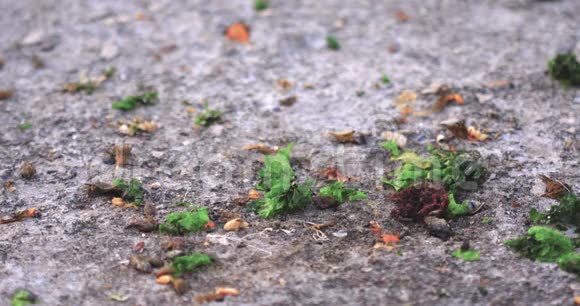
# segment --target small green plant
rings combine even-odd
[[[580,199],[575,194],[569,193],[561,198],[559,205],[552,206],[546,213],[540,213],[534,207],[530,211],[530,218],[533,224],[550,224],[565,230],[570,226],[574,226],[578,231],[580,228]]]
[[[268,1],[266,0],[255,0],[254,5],[255,10],[259,12],[260,11],[266,10],[269,6]]]
[[[144,193],[141,182],[137,179],[132,179],[128,182],[121,178],[118,178],[113,180],[111,184],[115,187],[119,188],[119,189],[123,190],[123,194],[122,198],[126,201],[131,202],[137,205],[142,204],[144,199]]]
[[[32,127],[32,123],[28,122],[25,122],[19,125],[19,129],[22,131],[29,129]]]
[[[479,251],[473,250],[462,250],[461,249],[454,251],[452,254],[452,256],[462,259],[466,261],[476,261],[480,260],[480,255]]]
[[[385,74],[381,77],[381,82],[386,85],[386,84],[390,84],[391,82],[390,78]]]
[[[173,276],[180,277],[186,273],[190,273],[203,266],[210,265],[213,261],[212,257],[204,254],[199,253],[195,253],[190,255],[180,256],[173,259],[169,266],[173,269]]]
[[[193,205],[188,201],[179,201],[175,202],[176,207],[177,206],[184,207],[193,207]]]
[[[139,106],[144,105],[150,105],[154,104],[158,97],[158,92],[151,91],[140,95],[130,96],[112,104],[112,109],[118,109],[126,111],[135,109]]]
[[[288,144],[287,148],[279,150],[276,155],[265,157],[264,165],[262,169],[258,172],[259,182],[256,189],[266,191],[263,199],[256,200],[250,205],[250,209],[257,211],[260,216],[266,218],[272,218],[283,213],[290,213],[300,210],[312,201],[312,193],[311,189],[314,183],[311,179],[299,184],[294,181],[294,172],[290,164],[290,152],[292,148],[292,144]]]
[[[35,304],[39,300],[34,295],[29,292],[25,290],[20,290],[14,294],[10,302],[11,302],[11,306],[23,306],[31,304]]]
[[[400,155],[401,154],[397,144],[393,140],[389,140],[380,144],[381,147],[391,152],[391,155],[396,157]]]
[[[336,37],[331,35],[328,35],[326,38],[327,47],[332,50],[336,50],[335,51],[340,49],[340,45]]]
[[[340,203],[344,203],[346,201],[354,201],[368,198],[367,195],[363,192],[353,188],[345,188],[342,182],[338,181],[331,184],[320,189],[319,194],[323,196],[332,197]]]
[[[482,224],[487,225],[492,223],[493,221],[493,219],[488,217],[484,217],[481,222]]]
[[[206,126],[206,127],[212,124],[221,120],[222,112],[218,110],[213,109],[209,109],[208,105],[209,104],[205,103],[204,108],[204,112],[198,115],[195,119],[195,124],[198,125],[202,126]]]
[[[182,235],[191,232],[196,232],[202,230],[204,227],[210,220],[207,209],[205,208],[198,209],[192,209],[191,211],[179,212],[171,213],[166,216],[165,223],[159,224],[159,228],[160,232],[169,234],[174,235]]]
[[[580,64],[577,60],[575,54],[571,53],[566,53],[564,54],[559,54],[548,62],[549,73],[554,79],[559,81],[562,85],[567,86],[580,86]]]

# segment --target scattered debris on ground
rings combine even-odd
[[[205,103],[204,108],[204,112],[199,114],[195,119],[195,124],[199,126],[203,126],[206,127],[214,123],[221,121],[222,113],[221,111],[213,109],[209,109],[208,105],[209,104]]]
[[[94,78],[90,79],[85,76],[81,76],[80,81],[75,83],[68,83],[64,85],[62,91],[70,93],[86,92],[87,94],[91,94],[104,82],[114,76],[116,69],[114,68],[108,68],[103,71],[100,75]]]
[[[341,47],[336,37],[332,35],[328,35],[326,38],[327,47],[332,50],[338,51]]]
[[[132,110],[140,106],[148,106],[152,105],[157,101],[158,97],[158,93],[154,91],[149,91],[142,94],[127,97],[112,104],[112,108],[121,110],[126,111]]]
[[[554,79],[559,81],[563,86],[580,86],[580,64],[576,58],[576,55],[572,53],[557,54],[553,59],[549,60],[548,65],[548,69],[550,74]]]
[[[227,28],[224,33],[226,37],[233,41],[240,43],[247,44],[250,42],[250,30],[248,26],[242,23],[234,23]]]
[[[15,293],[10,301],[11,302],[11,306],[23,306],[33,304],[37,304],[35,303],[39,302],[39,298],[33,293],[27,290],[21,289]]]
[[[40,216],[37,209],[35,208],[29,208],[27,209],[22,211],[17,213],[17,214],[7,219],[0,219],[0,224],[6,224],[21,221],[25,219],[32,218],[36,218]]]

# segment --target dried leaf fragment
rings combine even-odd
[[[399,236],[397,235],[386,233],[385,233],[380,236],[385,244],[395,244],[399,242],[400,240]]]
[[[490,136],[476,129],[475,127],[471,126],[467,128],[468,139],[482,142],[488,139],[489,137]]]
[[[405,12],[401,10],[397,10],[395,13],[395,16],[397,20],[404,22],[408,21],[410,19],[409,15],[405,13]]]
[[[297,101],[297,97],[298,96],[294,95],[279,100],[280,105],[288,107],[294,105]]]
[[[225,30],[225,36],[229,38],[230,40],[242,43],[249,43],[250,36],[250,32],[248,27],[245,24],[241,23],[235,23],[231,25]]]
[[[116,167],[123,167],[126,163],[130,157],[132,148],[131,145],[125,144],[123,145],[116,145],[114,146],[115,156],[115,161]]]
[[[220,288],[216,288],[215,293],[219,295],[226,296],[239,296],[240,293],[238,289],[230,287],[218,287]]]
[[[6,100],[10,98],[13,94],[13,90],[9,89],[2,89],[4,90],[0,90],[0,100]]]
[[[170,275],[162,275],[158,277],[157,276],[156,283],[164,285],[166,285],[173,282],[174,280],[172,276]]]
[[[129,266],[138,271],[144,273],[150,273],[153,269],[153,268],[150,262],[145,257],[138,255],[135,254],[130,257]]]
[[[36,170],[33,164],[32,164],[28,162],[23,162],[25,163],[22,163],[20,170],[21,177],[28,180],[33,178],[36,174]]]
[[[244,229],[248,227],[249,225],[248,223],[244,221],[240,218],[236,218],[226,222],[226,224],[224,226],[224,230],[229,231],[236,231],[240,229]]]
[[[111,205],[112,203],[113,205],[122,207],[125,206],[125,203],[122,198],[118,197],[114,197],[111,201]]]
[[[176,278],[178,279],[172,279],[172,284],[173,288],[177,294],[184,294],[189,288],[189,286],[185,280],[180,278]]]
[[[292,82],[288,80],[284,79],[280,79],[276,81],[279,88],[285,91],[290,90],[293,86]]]
[[[16,187],[14,186],[14,182],[11,180],[5,180],[2,185],[7,191],[11,193],[15,191],[16,191]]]
[[[467,128],[465,124],[465,120],[461,120],[452,119],[441,122],[441,125],[445,126],[455,137],[462,139],[467,139],[468,137],[468,133]]]
[[[358,142],[355,136],[355,131],[353,130],[346,130],[348,131],[332,132],[328,134],[331,136],[337,141],[341,143],[353,143],[357,144]]]
[[[145,242],[143,241],[142,241],[138,243],[133,246],[132,250],[135,254],[136,253],[142,252],[145,246]]]
[[[248,198],[252,200],[255,200],[260,198],[260,194],[257,190],[253,189],[251,189],[248,193]]]
[[[219,287],[221,288],[217,288],[212,292],[201,294],[196,295],[195,299],[198,304],[201,304],[214,301],[221,301],[227,296],[237,296],[240,294],[238,289],[230,287]]]
[[[273,155],[277,153],[278,149],[273,149],[265,145],[261,144],[251,144],[243,147],[243,150],[252,151],[257,151],[263,154],[269,155]]]
[[[386,131],[382,133],[382,138],[387,141],[394,141],[397,145],[398,147],[403,148],[406,146],[407,142],[407,137],[400,133],[392,131]]]
[[[545,193],[541,196],[543,196],[555,199],[559,199],[566,194],[571,193],[571,189],[569,185],[560,181],[542,174],[539,176],[545,185]]]
[[[29,208],[25,210],[17,213],[17,214],[12,217],[8,219],[0,219],[0,224],[6,224],[21,221],[28,218],[34,218],[39,216],[39,215],[36,208]]]
[[[127,224],[126,228],[134,228],[141,232],[151,232],[156,230],[157,228],[157,224],[158,223],[153,220],[149,219],[141,219],[143,220],[138,220],[131,222],[128,226]],[[120,206],[122,205],[118,205],[116,206]]]

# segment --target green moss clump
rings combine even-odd
[[[294,172],[290,164],[290,152],[292,148],[292,144],[288,144],[287,148],[279,150],[276,155],[265,157],[264,165],[262,169],[257,173],[260,180],[256,188],[260,190],[266,191],[263,199],[256,200],[250,205],[250,209],[257,211],[259,215],[265,218],[272,218],[282,213],[291,213],[300,210],[312,201],[312,193],[311,189],[314,183],[311,179],[299,184],[294,181]]]
[[[319,194],[323,196],[332,197],[340,203],[344,203],[346,201],[354,201],[364,199],[368,197],[365,193],[356,189],[344,187],[343,183],[338,181],[331,184],[320,189]]]
[[[391,155],[396,157],[400,155],[400,152],[398,146],[393,140],[389,140],[380,144],[381,147],[391,152]]]
[[[255,10],[259,12],[267,9],[269,5],[268,6],[268,1],[264,0],[255,0],[254,5]]]
[[[528,231],[526,236],[506,241],[505,244],[514,249],[526,257],[541,262],[556,262],[561,257],[573,251],[573,245],[571,240],[567,237],[559,232],[546,227],[538,226],[533,226]]]
[[[574,273],[578,275],[580,275],[580,254],[576,253],[569,253],[559,258],[557,262],[561,269],[568,272]]]
[[[450,218],[456,218],[461,216],[468,215],[471,211],[469,205],[469,200],[466,200],[461,203],[457,203],[454,198],[454,195],[451,193],[448,194],[449,200],[449,204],[447,208],[447,216]]]
[[[127,111],[128,110],[132,110],[142,105],[153,105],[158,97],[158,92],[151,92],[147,92],[141,95],[130,96],[112,104],[112,109],[118,109]]]
[[[462,250],[461,249],[454,251],[452,254],[452,256],[462,259],[466,261],[476,261],[480,260],[480,255],[479,251],[473,250]]]
[[[167,233],[173,235],[182,235],[186,233],[199,231],[203,229],[206,224],[210,221],[207,209],[205,208],[201,208],[199,209],[190,211],[182,212],[171,213],[167,215],[165,223],[159,224],[159,228],[160,232]]]
[[[208,105],[209,104],[205,103],[204,108],[204,112],[200,113],[195,119],[195,124],[200,126],[204,126],[206,127],[221,120],[222,112],[218,110],[213,109],[209,109]]]
[[[169,266],[174,270],[173,276],[177,277],[181,277],[183,274],[192,272],[201,267],[211,264],[213,261],[212,257],[204,254],[198,253],[193,254],[184,256],[180,256],[173,259]]]
[[[530,219],[535,224],[551,224],[566,230],[569,225],[576,227],[577,230],[580,229],[580,199],[575,195],[570,193],[562,197],[559,204],[551,207],[547,213],[541,213],[533,208],[530,211]]]
[[[112,185],[124,191],[122,198],[126,201],[131,202],[137,205],[142,204],[144,199],[144,193],[141,182],[137,179],[132,179],[128,182],[121,178],[113,179]]]
[[[580,64],[577,60],[575,54],[569,53],[559,54],[548,62],[549,73],[554,79],[559,81],[562,85],[567,86],[580,86]]]
[[[29,129],[32,127],[32,123],[28,122],[25,122],[19,125],[19,129],[22,131]]]
[[[326,37],[327,47],[330,49],[335,51],[340,49],[340,45],[336,37],[331,35],[329,35]]]
[[[23,306],[31,304],[35,304],[38,300],[36,296],[29,292],[25,290],[20,290],[14,294],[10,302],[11,302],[11,306]]]
[[[384,84],[389,84],[391,81],[389,77],[385,74],[381,77],[381,82]]]

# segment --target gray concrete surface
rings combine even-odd
[[[191,305],[192,295],[226,285],[238,288],[242,295],[214,305],[573,305],[572,297],[580,294],[578,279],[554,265],[522,259],[502,245],[503,240],[525,233],[529,208],[545,209],[556,202],[540,196],[544,188],[537,174],[555,174],[579,191],[579,89],[563,89],[546,75],[546,61],[560,50],[575,50],[580,56],[580,2],[575,0],[549,1],[330,1],[271,1],[271,8],[262,14],[254,12],[251,1],[75,1],[1,0],[0,5],[0,55],[7,61],[0,73],[0,88],[15,88],[14,97],[0,102],[0,178],[14,180],[16,192],[0,191],[0,215],[6,216],[27,207],[38,207],[43,217],[0,226],[0,305],[8,305],[11,293],[24,287],[39,295],[42,305],[117,305],[108,296],[121,293],[130,305]],[[391,191],[380,185],[379,178],[396,167],[377,145],[384,130],[404,131],[409,139],[408,148],[421,151],[444,131],[438,122],[457,116],[495,135],[486,143],[455,142],[461,148],[479,150],[492,176],[469,197],[487,204],[480,214],[450,222],[457,236],[445,242],[430,236],[421,225],[399,223],[388,216],[393,204],[385,199]],[[156,205],[160,216],[183,209],[173,204],[183,194],[197,205],[208,207],[214,216],[228,210],[238,214],[252,225],[246,231],[225,235],[223,230],[188,235],[189,249],[214,255],[216,264],[188,277],[192,289],[182,297],[156,282],[154,276],[139,273],[126,266],[134,244],[144,240],[146,254],[161,256],[167,237],[156,233],[142,234],[124,227],[141,213],[114,207],[104,198],[86,198],[81,189],[86,182],[108,181],[116,177],[138,177],[148,186],[158,181],[162,188],[149,190],[147,199]],[[352,185],[370,194],[368,200],[345,204],[335,211],[319,211],[311,207],[300,213],[277,220],[263,220],[234,204],[233,199],[253,187],[261,155],[241,150],[244,145],[260,142],[275,147],[294,141],[293,163],[300,179],[314,176],[321,168],[337,165],[346,175],[361,178]],[[405,88],[419,92],[433,82],[449,84],[466,98],[465,105],[450,105],[443,112],[424,117],[412,117],[407,124],[397,125],[394,100]],[[159,104],[124,113],[110,109],[111,102],[136,92],[139,85],[155,87],[160,93]],[[94,76],[111,65],[119,72],[92,95],[58,92],[63,83],[77,81],[80,73]],[[153,134],[134,137],[121,136],[112,125],[117,120],[136,116],[157,122],[162,127]],[[394,251],[372,250],[374,239],[366,226],[372,219],[390,231],[407,232]],[[203,102],[225,111],[223,123],[197,130],[183,100],[200,110]],[[115,143],[132,143],[134,156],[130,165],[122,169],[103,163],[103,152]],[[224,27],[242,20],[251,26],[251,45],[234,44],[223,37]],[[329,131],[352,129],[368,134],[365,145],[339,145],[326,138]],[[481,262],[462,262],[449,254],[467,238],[481,253]],[[324,230],[330,240],[318,243],[303,222],[324,223],[334,219],[337,224]],[[31,181],[22,180],[17,172],[22,161],[34,162],[39,174]],[[337,52],[326,49],[325,35],[335,34],[343,48]],[[290,107],[278,107],[278,99],[297,94],[298,102]],[[288,92],[280,91],[275,82],[286,78],[296,85]],[[489,88],[486,83],[506,78],[513,86]],[[384,72],[391,78],[393,85],[374,87]],[[30,61],[35,54],[44,60],[45,68],[35,69]],[[155,59],[160,49],[174,43],[178,49]],[[407,22],[398,21],[393,14],[401,9],[411,17]],[[33,128],[22,132],[17,125],[29,121]],[[430,98],[418,100],[418,107],[429,107]],[[331,234],[341,230],[349,232],[344,239]],[[400,49],[394,53],[387,51],[393,43]],[[313,83],[314,89],[304,89],[304,83]],[[491,224],[482,224],[482,218],[492,218]],[[141,12],[146,20],[133,18]],[[215,219],[221,227],[224,217]]]

